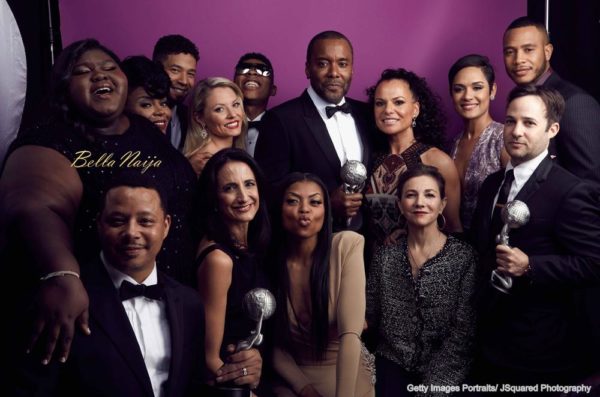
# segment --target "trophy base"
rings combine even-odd
[[[248,387],[240,386],[212,386],[210,397],[251,397],[251,392]]]

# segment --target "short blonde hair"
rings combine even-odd
[[[187,155],[195,150],[204,146],[210,141],[210,133],[194,119],[194,114],[203,114],[206,106],[206,101],[212,90],[220,87],[232,89],[238,98],[243,101],[243,94],[239,87],[232,81],[226,78],[220,77],[209,77],[198,82],[191,91],[191,102],[188,114],[188,128],[183,150],[183,154]],[[240,135],[234,138],[233,145],[235,148],[245,149],[245,139],[248,127],[247,119],[244,114],[242,122],[242,130]]]

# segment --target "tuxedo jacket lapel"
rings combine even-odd
[[[371,146],[369,133],[370,129],[367,118],[365,118],[363,113],[360,108],[360,102],[351,99],[346,97],[346,101],[351,105],[352,113],[356,126],[358,132],[361,140],[362,148],[362,155],[363,163],[370,169]]]
[[[165,304],[169,321],[170,334],[171,338],[171,358],[169,374],[169,379],[168,396],[178,395],[182,395],[182,391],[176,390],[180,387],[179,383],[172,381],[179,378],[178,374],[183,370],[182,366],[183,352],[184,346],[183,323],[185,320],[183,316],[182,306],[179,301],[180,297],[172,287],[170,282],[164,278],[159,271],[159,282],[164,283],[165,300]]]
[[[521,189],[516,196],[514,200],[519,200],[527,203],[528,199],[538,190],[541,184],[546,180],[549,173],[553,165],[551,158],[549,156],[544,159],[536,169],[529,179]]]
[[[326,126],[306,90],[302,95],[303,111],[303,117],[309,128],[308,129],[318,143],[319,148],[323,153],[329,165],[336,171],[340,169],[340,161]]]
[[[94,263],[95,271],[91,279],[86,279],[87,289],[90,302],[90,314],[102,329],[94,332],[105,332],[108,337],[114,344],[116,349],[135,375],[146,395],[152,396],[153,392],[149,376],[137,340],[121,302],[118,293],[100,261]]]

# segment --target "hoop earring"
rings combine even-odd
[[[438,215],[437,222],[439,230],[441,230],[445,229],[446,225],[446,220],[443,214],[441,213]],[[441,218],[441,224],[440,221],[440,216]]]
[[[412,118],[412,125],[411,123],[412,128],[415,128],[416,126],[416,119],[417,117],[416,116]]]
[[[495,98],[495,96],[493,95],[492,96],[491,94],[490,99],[492,102]]]

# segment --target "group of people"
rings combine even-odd
[[[502,37],[506,70],[516,86],[509,94],[504,123],[494,122],[488,110],[497,90],[493,68],[485,56],[471,53],[455,61],[448,74],[449,93],[465,127],[446,154],[442,106],[424,78],[406,69],[386,69],[368,93],[369,104],[346,97],[352,79],[353,49],[349,39],[337,31],[320,32],[308,43],[305,72],[310,85],[299,97],[267,110],[269,98],[276,94],[273,65],[264,54],[250,52],[238,59],[233,78],[211,77],[195,82],[199,51],[191,41],[177,34],[160,38],[151,59],[136,55],[123,61],[93,38],[76,42],[64,48],[52,70],[51,117],[13,141],[0,178],[0,274],[20,287],[3,293],[10,325],[1,332],[2,387],[15,395],[189,396],[198,395],[231,396],[235,395],[325,397],[411,395],[409,385],[457,386],[464,383],[532,385],[544,382],[600,384],[600,368],[593,358],[600,332],[594,300],[600,278],[600,105],[582,90],[561,79],[549,66],[552,49],[544,26],[523,16],[512,22]],[[264,339],[247,307],[247,296],[257,288],[269,289],[276,299],[275,314],[263,324]],[[349,192],[340,170],[351,160],[362,162],[368,171],[364,188]],[[515,199],[524,202],[530,215],[518,225],[508,225],[506,211]],[[510,244],[495,237],[508,231]]]

